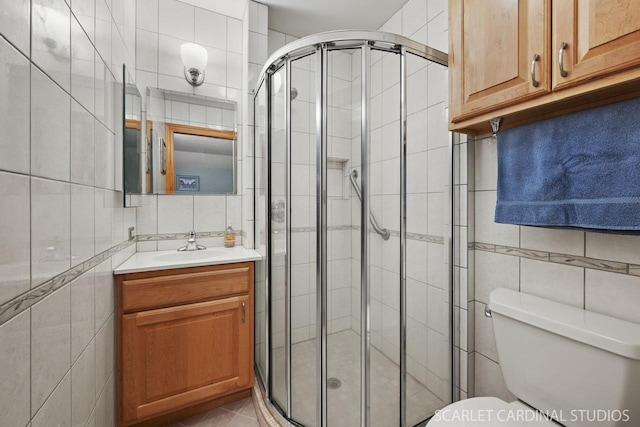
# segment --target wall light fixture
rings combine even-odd
[[[205,70],[208,60],[208,52],[204,47],[194,43],[185,43],[181,45],[181,56],[184,67],[184,74],[187,81],[194,86],[200,86],[204,81]]]

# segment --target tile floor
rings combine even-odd
[[[179,421],[167,425],[164,427],[259,427],[252,397],[249,397],[242,400],[228,404],[205,413],[195,415]]]
[[[338,389],[328,389],[328,406],[329,424],[333,427],[352,427],[360,424],[359,412],[360,386],[360,337],[350,329],[342,332],[330,335],[328,341],[328,364],[329,376],[340,379],[342,384]],[[372,427],[387,427],[398,425],[399,391],[399,367],[376,348],[372,348],[371,356],[372,416]],[[308,340],[292,346],[292,417],[307,426],[313,426],[315,422],[316,383],[315,378],[315,340]],[[248,398],[171,424],[164,427],[259,427],[252,398]],[[435,410],[444,406],[444,402],[413,377],[407,376],[407,408],[408,424],[413,425],[432,415]],[[284,351],[278,352],[276,348],[274,370],[276,381],[274,399],[285,401],[284,375],[277,375],[279,368],[284,366]]]
[[[338,389],[329,389],[327,398],[328,410],[328,424],[333,427],[352,427],[360,424],[360,337],[352,329],[328,335],[328,376],[338,378],[342,384]],[[397,426],[399,417],[400,376],[399,366],[374,347],[371,349],[371,427],[384,427]],[[316,367],[315,340],[309,340],[292,345],[292,415],[295,420],[306,426],[315,426],[316,396]],[[444,407],[445,403],[420,382],[408,374],[407,381],[407,424],[414,425],[434,414],[435,410]],[[273,367],[276,381],[274,396],[277,401],[285,403],[284,364],[284,349],[276,349]]]

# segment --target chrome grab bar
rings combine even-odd
[[[378,224],[376,219],[372,212],[370,212],[370,221],[373,228],[376,232],[382,236],[383,240],[388,240],[390,236],[390,232],[385,228],[381,228]],[[353,187],[360,201],[362,202],[362,197],[360,189],[357,184],[356,180],[358,176],[358,172],[355,168],[350,175],[350,180]]]

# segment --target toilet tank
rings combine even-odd
[[[588,427],[640,426],[640,325],[507,289],[497,289],[490,294],[490,307],[500,365],[507,388],[521,400],[543,413],[547,414],[567,427]]]

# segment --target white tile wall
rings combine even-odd
[[[137,220],[138,234],[175,233],[185,233],[192,229],[199,231],[222,231],[229,225],[251,237],[243,244],[252,244],[253,222],[243,222],[243,205],[253,206],[245,201],[247,192],[251,190],[252,182],[244,182],[244,164],[248,169],[253,167],[252,158],[246,156],[248,152],[243,125],[245,116],[245,102],[241,95],[247,84],[243,79],[243,64],[248,56],[243,47],[248,38],[241,20],[173,0],[139,0],[138,9],[146,12],[138,14],[136,29],[137,39],[137,67],[136,74],[140,92],[146,95],[146,87],[155,87],[187,93],[193,93],[239,102],[235,123],[227,123],[224,118],[215,116],[213,109],[205,110],[174,103],[166,114],[173,122],[212,127],[222,125],[235,127],[239,130],[238,151],[239,160],[237,170],[238,194],[231,196],[145,196]],[[195,42],[207,48],[209,59],[205,72],[205,83],[196,89],[185,81],[180,53],[180,45],[185,42]],[[150,242],[139,242],[137,250],[171,249],[180,246],[183,242],[168,241],[160,243]],[[224,244],[221,238],[201,240],[205,246],[218,246]],[[143,110],[150,111],[144,99]],[[237,244],[244,242],[238,237]]]
[[[26,311],[12,319],[0,328],[0,338],[3,345],[3,351],[0,360],[0,383],[5,392],[0,402],[0,411],[3,415],[3,420],[9,425],[27,425],[31,418],[30,407],[30,366],[31,362],[30,323],[30,312]]]
[[[35,305],[31,310],[32,331],[31,336],[31,411],[34,415],[70,369],[71,330],[70,325],[70,288],[67,286]]]
[[[125,230],[135,223],[135,211],[124,212],[116,179],[119,161],[115,138],[120,120],[114,109],[121,100],[119,92],[123,62],[134,70],[135,34],[131,30],[135,15],[135,2],[74,0],[72,11],[64,0],[40,0],[32,2],[20,0],[6,3],[0,12],[0,125],[4,129],[0,144],[0,191],[3,201],[0,211],[0,241],[2,281],[0,285],[0,303],[5,303],[89,258],[125,240]],[[0,338],[3,344],[0,356],[0,424],[11,426],[92,425],[103,427],[115,425],[114,370],[113,358],[99,359],[96,352],[96,331],[103,331],[100,349],[103,355],[113,353],[115,346],[113,330],[105,330],[104,324],[114,313],[112,260],[108,259],[95,271],[89,271],[0,326]],[[96,372],[103,373],[105,387],[98,388],[95,380]],[[121,262],[131,254],[131,247],[116,257]]]
[[[506,287],[640,324],[637,307],[640,302],[640,277],[572,265],[550,262],[546,259],[538,260],[482,250],[471,251],[475,267],[469,269],[469,283],[475,282],[475,303],[476,307],[475,332],[470,331],[471,339],[475,339],[475,390],[470,390],[471,395],[482,396],[496,396],[508,400],[515,399],[505,387],[499,368],[491,324],[481,313],[491,291],[498,287]],[[609,261],[634,264],[640,262],[639,247],[640,237],[594,233],[575,230],[562,230],[499,224],[493,222],[496,198],[497,162],[495,138],[488,137],[469,143],[468,175],[475,178],[469,185],[468,201],[475,200],[475,208],[469,204],[468,210],[475,215],[475,222],[468,221],[475,229],[475,233],[469,236],[469,241],[561,254],[561,259],[573,256],[594,259],[594,265]]]
[[[5,39],[0,39],[0,79],[6,83],[0,86],[0,125],[4,131],[4,136],[0,140],[0,149],[3,154],[0,159],[0,169],[24,173],[28,173],[30,167],[29,114],[30,96],[29,98],[30,83],[28,78],[30,65],[28,60],[14,48]],[[4,7],[0,15],[0,20],[11,14],[9,10]],[[3,22],[0,26],[4,29],[11,26]],[[11,5],[16,6],[17,2]]]

